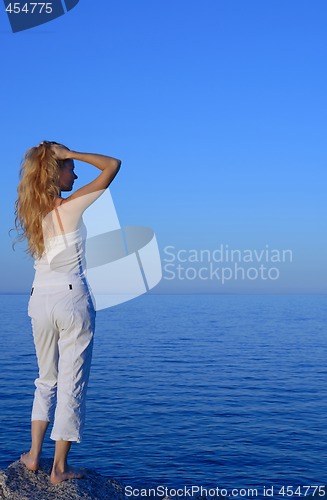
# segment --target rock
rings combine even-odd
[[[76,500],[80,499],[87,500],[127,500],[124,491],[124,486],[113,478],[105,477],[98,473],[90,469],[83,469],[87,475],[83,478],[67,480],[55,485],[51,483],[49,478],[53,461],[52,459],[41,459],[39,470],[35,472],[28,470],[19,460],[9,465],[7,469],[3,470],[0,469],[0,498],[11,500]]]

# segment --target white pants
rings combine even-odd
[[[54,440],[63,440],[81,442],[85,419],[85,403],[92,356],[96,312],[93,305],[89,290],[83,282],[70,285],[46,286],[39,286],[35,285],[32,289],[28,307],[28,314],[31,318],[33,335],[39,370],[39,376],[35,381],[35,389],[31,420],[41,420],[50,422],[55,418],[50,438]]]

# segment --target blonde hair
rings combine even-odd
[[[59,171],[64,165],[64,161],[56,160],[51,149],[51,144],[59,144],[54,142],[44,141],[37,146],[28,149],[25,154],[22,161],[19,176],[20,181],[17,189],[18,197],[15,203],[15,228],[18,234],[12,246],[13,250],[16,243],[28,240],[28,249],[25,251],[35,258],[40,258],[44,252],[44,244],[42,226],[42,221],[47,214],[54,208],[54,201],[60,194]]]

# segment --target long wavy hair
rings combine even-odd
[[[51,149],[51,144],[59,144],[55,142],[44,141],[37,146],[28,149],[24,155],[19,173],[19,182],[17,190],[18,197],[15,203],[15,228],[18,234],[12,245],[13,251],[16,244],[28,239],[28,247],[26,251],[34,258],[40,258],[44,252],[45,247],[43,238],[42,221],[47,214],[53,210],[55,199],[59,196],[60,192],[59,173],[65,162],[56,159]]]

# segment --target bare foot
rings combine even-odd
[[[39,466],[39,459],[34,456],[32,456],[30,452],[26,452],[21,455],[20,460],[29,470],[34,471],[38,470]]]
[[[52,484],[57,484],[63,481],[76,478],[82,478],[86,476],[85,471],[84,473],[82,469],[77,469],[71,468],[70,466],[64,471],[56,470],[52,470],[50,477],[50,480]]]

